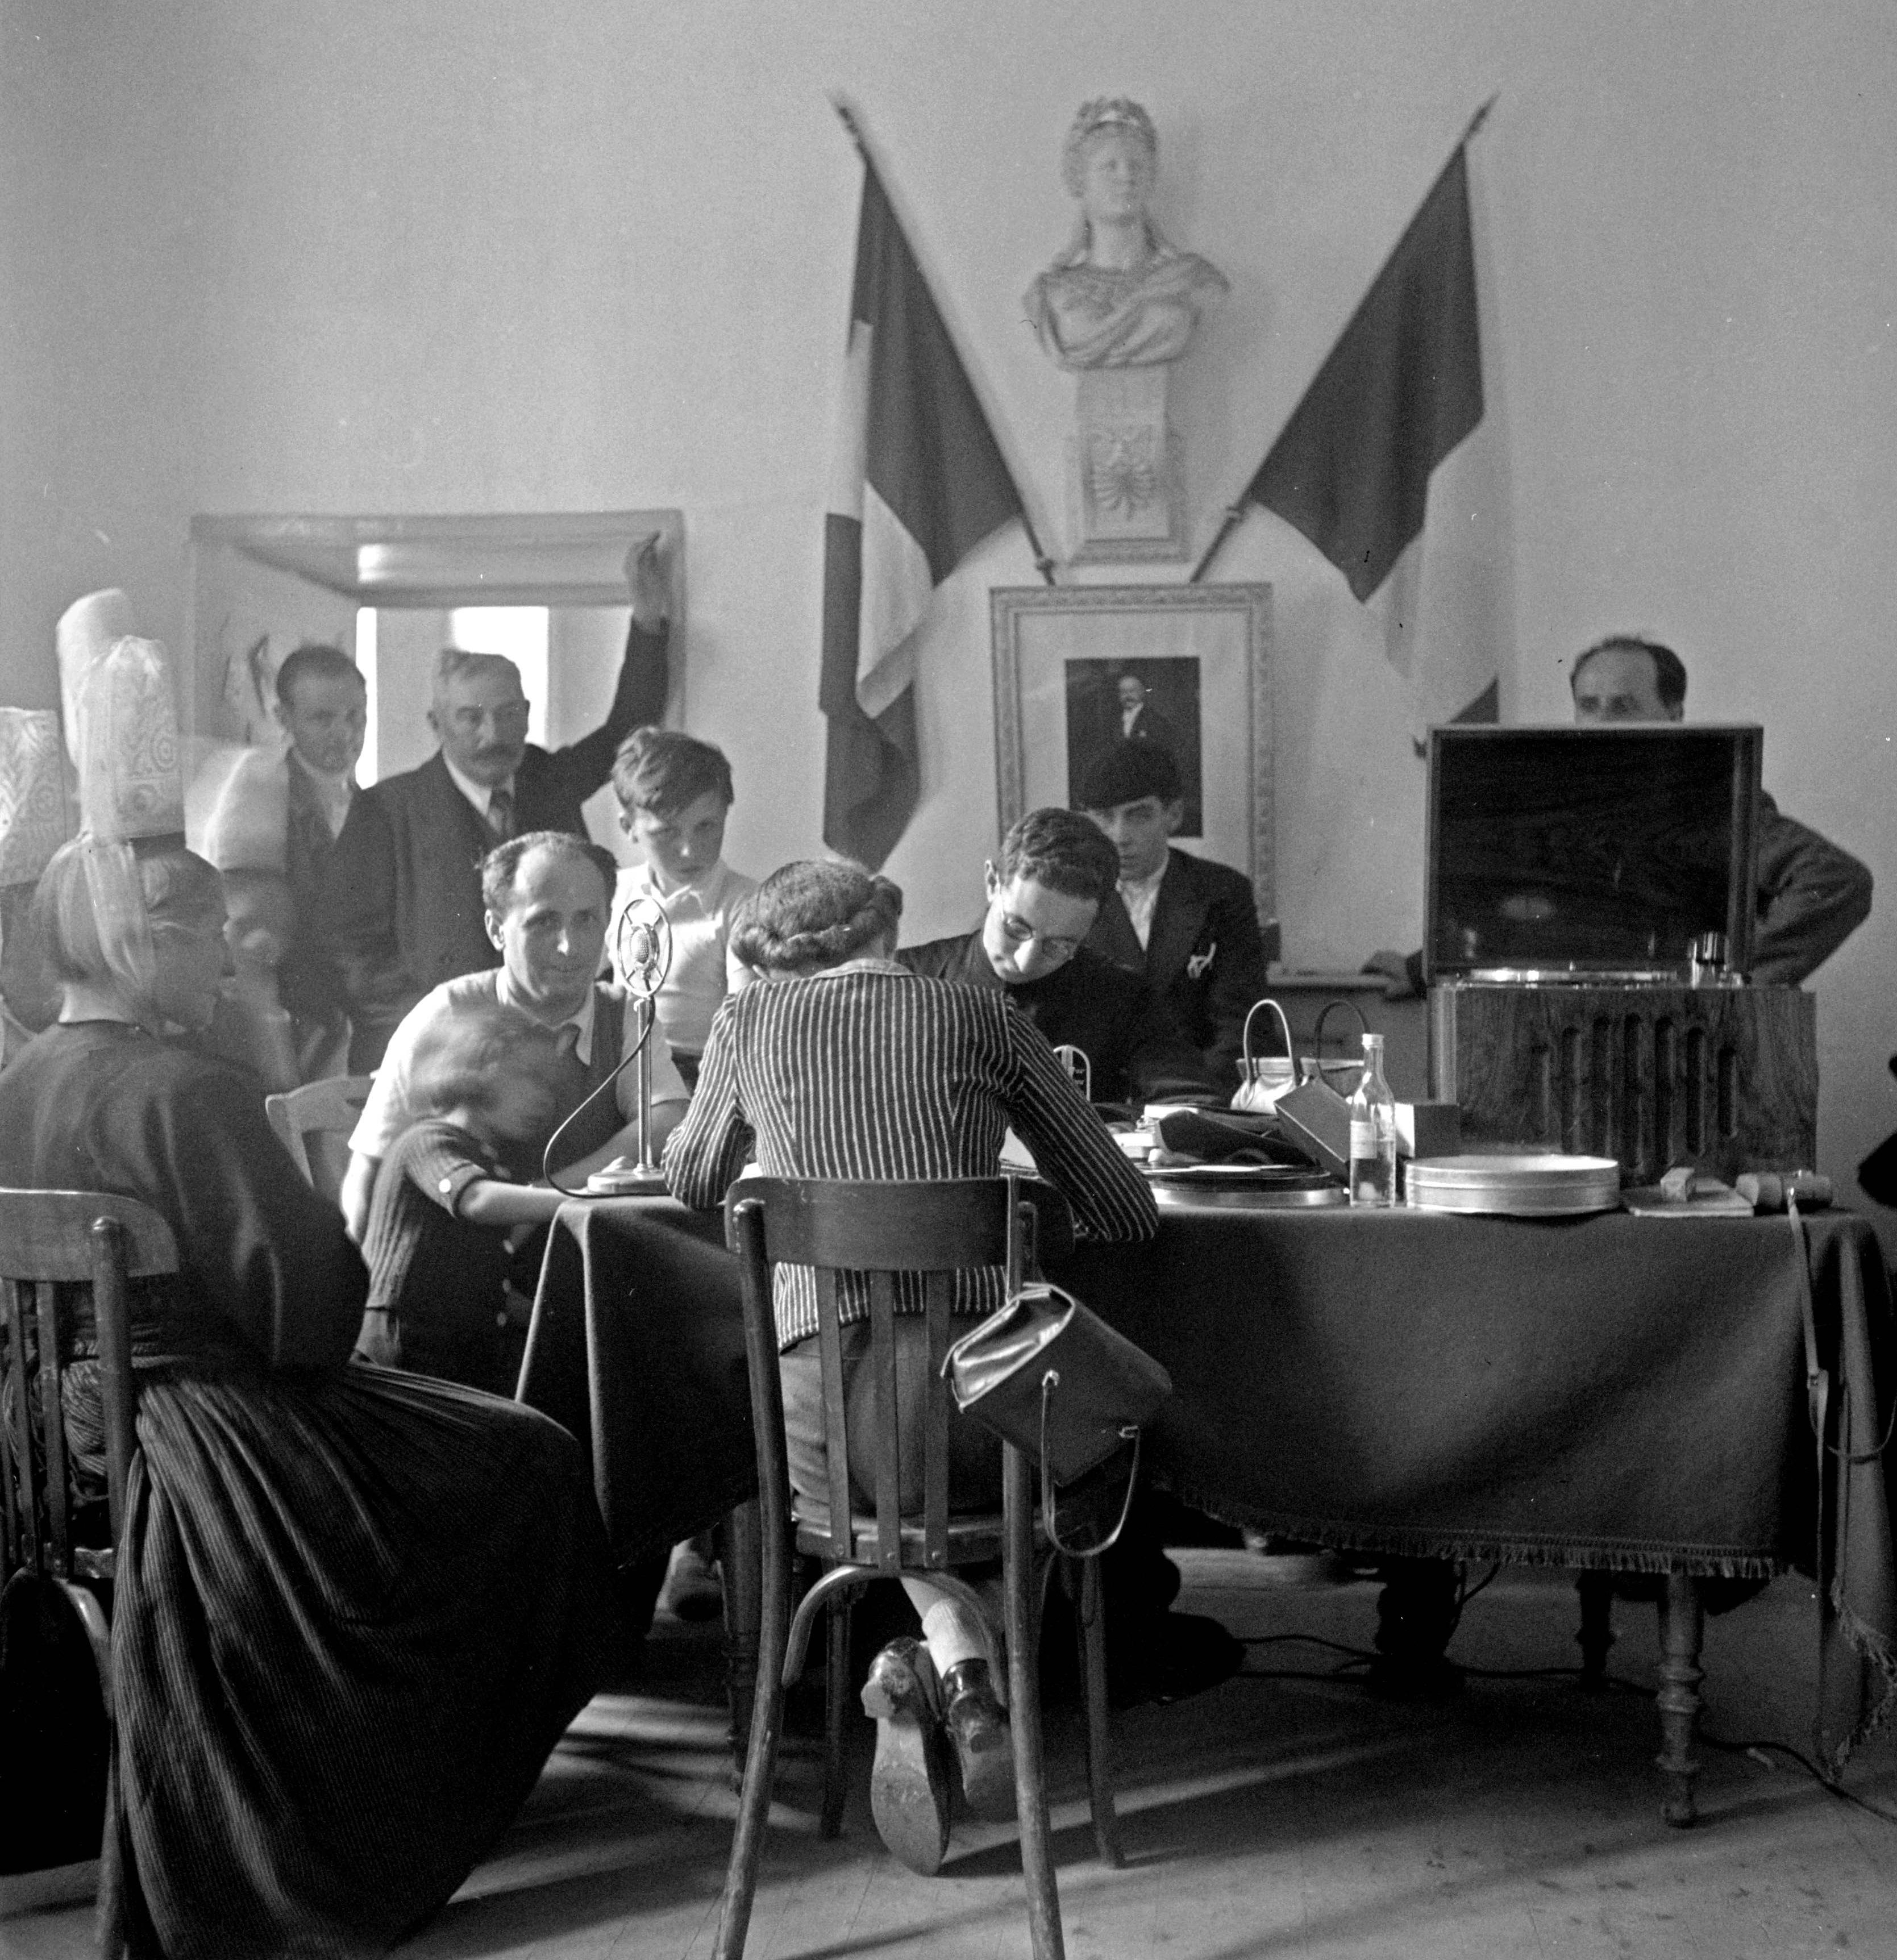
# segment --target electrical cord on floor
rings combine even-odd
[[[1770,1768],[1770,1755],[1781,1756],[1802,1770],[1828,1794],[1896,1828],[1897,1811],[1889,1810],[1849,1790],[1826,1774],[1814,1761],[1794,1746],[1774,1739],[1729,1740],[1702,1729],[1695,1730],[1695,1741],[1722,1753],[1743,1755]],[[1379,1659],[1376,1653],[1321,1637],[1294,1633],[1245,1637],[1239,1643],[1249,1648],[1284,1643],[1298,1643],[1330,1650],[1348,1657],[1330,1671],[1242,1669],[1240,1678],[1265,1680],[1291,1680],[1331,1683],[1351,1679],[1356,1670]],[[1494,1669],[1462,1666],[1458,1669],[1465,1677],[1491,1680],[1581,1680],[1585,1669],[1575,1666],[1526,1669]],[[1601,1685],[1653,1701],[1659,1692],[1655,1687],[1612,1674],[1599,1677]],[[1494,1579],[1494,1571],[1459,1600],[1458,1608]]]
[[[1458,1590],[1443,1644],[1445,1648],[1459,1628],[1463,1610],[1469,1602],[1477,1596],[1495,1580],[1501,1568],[1500,1561],[1491,1564],[1488,1574],[1472,1586],[1469,1584],[1466,1567],[1458,1566]]]
[[[1322,1637],[1297,1633],[1243,1637],[1237,1643],[1248,1647],[1286,1643],[1296,1643],[1326,1647],[1366,1662],[1377,1657],[1371,1651]]]
[[[1240,1678],[1265,1680],[1302,1680],[1324,1682],[1350,1680],[1378,1658],[1373,1653],[1317,1636],[1290,1634],[1246,1637],[1238,1643],[1246,1649],[1283,1643],[1297,1643],[1329,1650],[1347,1657],[1329,1671],[1255,1669],[1248,1666],[1240,1669]]]

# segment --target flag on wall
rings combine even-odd
[[[867,152],[842,399],[827,508],[820,706],[828,721],[823,838],[833,848],[878,867],[902,835],[917,802],[918,774],[914,696],[916,640],[934,590],[976,545],[1023,509],[1011,475]]]
[[[1498,718],[1498,625],[1492,607],[1475,607],[1467,619],[1431,618],[1427,644],[1421,635],[1422,549],[1433,476],[1482,422],[1484,399],[1466,147],[1487,110],[1475,117],[1243,494],[1300,530],[1343,574],[1357,600],[1383,609],[1386,651],[1409,682],[1418,721],[1494,721]]]

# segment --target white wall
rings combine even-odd
[[[1123,91],[1147,103],[1162,132],[1160,216],[1176,239],[1222,266],[1235,289],[1178,382],[1198,539],[1251,472],[1476,105],[1501,91],[1477,151],[1494,319],[1493,396],[1513,489],[1514,711],[1561,714],[1565,658],[1612,626],[1657,631],[1689,660],[1691,713],[1765,722],[1767,781],[1787,808],[1867,858],[1890,896],[1819,982],[1828,1158],[1842,1169],[1897,1122],[1889,1001],[1897,843],[1888,794],[1897,708],[1886,623],[1897,615],[1897,414],[1889,305],[1897,267],[1897,14],[1881,1],[1676,0],[1262,0],[1234,5],[666,0],[209,0],[160,9],[120,0],[10,0],[0,14],[0,698],[52,702],[51,625],[78,592],[122,583],[151,629],[175,642],[183,626],[187,522],[193,512],[508,511],[683,506],[690,547],[689,725],[727,746],[739,776],[730,854],[754,870],[819,845],[822,728],[814,703],[822,502],[854,230],[857,170],[826,92],[854,100],[1045,536],[1061,539],[1069,385],[1033,348],[1018,295],[1068,232],[1059,139],[1083,97]],[[1309,555],[1252,519],[1217,570],[1278,583],[1280,883],[1291,956],[1316,965],[1417,937],[1419,788],[1391,675],[1335,623]],[[893,861],[917,931],[948,930],[972,912],[994,809],[985,588],[1035,580],[1025,545],[1004,534],[952,583],[925,657],[925,805]]]

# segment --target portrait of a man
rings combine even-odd
[[[1198,660],[1189,656],[1126,660],[1080,658],[1065,662],[1068,788],[1070,805],[1093,758],[1124,741],[1150,742],[1170,752],[1179,772],[1184,814],[1179,835],[1202,836],[1202,746]]]

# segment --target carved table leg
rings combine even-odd
[[[730,1715],[730,1736],[736,1775],[741,1783],[749,1745],[762,1620],[762,1519],[759,1504],[753,1499],[735,1507],[721,1522],[718,1532],[725,1606],[727,1683]]]
[[[1665,1595],[1660,1608],[1660,1687],[1657,1698],[1663,1747],[1656,1761],[1668,1781],[1662,1812],[1667,1823],[1682,1827],[1691,1825],[1698,1816],[1693,1787],[1699,1766],[1695,1752],[1697,1722],[1701,1704],[1698,1688],[1704,1677],[1700,1662],[1704,1615],[1697,1581],[1689,1575],[1675,1573],[1666,1576]]]
[[[1577,1577],[1576,1588],[1579,1600],[1580,1624],[1576,1638],[1583,1656],[1580,1685],[1585,1692],[1598,1693],[1605,1690],[1607,1656],[1615,1638],[1612,1624],[1615,1584],[1610,1574],[1583,1571]]]

